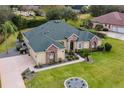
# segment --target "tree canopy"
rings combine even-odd
[[[90,12],[92,16],[96,17],[107,13],[116,11],[120,11],[118,6],[110,5],[91,5],[90,7],[89,5],[89,10],[88,11]]]
[[[6,21],[10,20],[12,18],[13,14],[11,10],[10,6],[0,6],[0,26],[2,24]]]
[[[77,14],[70,8],[53,8],[49,10],[48,10],[46,14],[47,19],[50,20],[64,19],[67,21],[68,19],[75,20],[77,19]]]

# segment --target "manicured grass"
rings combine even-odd
[[[80,28],[81,20],[77,19],[79,20],[68,20],[67,22],[68,24],[73,26],[77,28]]]
[[[29,87],[34,87],[32,88],[40,87],[57,88],[59,87],[60,88],[64,87],[63,82],[64,84],[64,80],[70,77],[80,77],[84,79],[88,82],[89,86],[90,87],[99,88],[99,87],[103,88],[120,87],[124,87],[124,41],[122,41],[110,38],[108,38],[104,40],[104,42],[108,42],[112,44],[113,47],[111,52],[96,52],[92,54],[92,59],[93,57],[94,62],[90,64],[91,63],[87,63],[83,62],[75,64],[62,67],[57,68],[44,71],[36,73],[36,76],[31,80],[25,82],[26,86]]]
[[[78,16],[80,20],[83,19],[89,19],[93,17],[89,14],[81,14]]]
[[[8,44],[7,42],[8,46],[8,49],[10,49],[14,47],[15,47],[16,42],[18,33],[17,31],[14,35],[10,35],[7,40]],[[5,41],[1,44],[0,45],[0,53],[5,52],[6,52]],[[20,31],[23,32],[30,30],[31,29],[25,29],[23,30]]]
[[[16,39],[17,35],[17,31],[14,35],[10,35],[7,40],[8,44],[7,42],[8,46],[8,50],[9,49],[15,46]],[[0,45],[0,53],[3,52],[7,51],[6,50],[6,48],[5,41],[1,44]]]
[[[29,17],[23,16],[22,17],[28,20],[34,19],[38,20],[42,20],[46,18],[45,17],[39,16],[29,16],[31,17],[27,16]]]
[[[78,18],[77,20],[68,20],[67,23],[77,28],[80,28],[80,26],[84,20],[89,19],[91,19],[93,17],[89,14],[80,14],[79,13]]]

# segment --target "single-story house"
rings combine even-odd
[[[69,51],[70,50],[81,49],[90,48],[94,48],[100,45],[101,43],[101,39],[97,36],[87,31],[81,31],[72,26],[69,25],[63,21],[59,20],[53,20],[46,22],[46,23],[34,28],[30,31],[26,32],[23,33],[24,38],[24,42],[25,42],[29,50],[29,52],[32,58],[35,60],[36,64],[47,64],[51,62],[55,62],[60,60],[58,59],[64,60],[65,58],[65,50]]]
[[[35,16],[35,12],[33,11],[20,11],[16,10],[18,11],[14,11],[14,14],[25,16]]]
[[[124,33],[124,13],[114,12],[109,13],[104,15],[102,15],[98,17],[96,17],[91,20],[93,24],[93,28],[94,27],[98,24],[102,24],[104,28],[106,28],[110,31],[119,32],[120,33]]]

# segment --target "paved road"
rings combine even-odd
[[[104,33],[108,36],[116,39],[124,40],[124,34],[120,33],[110,32],[101,32]]]
[[[15,50],[17,49],[15,48],[13,48],[9,50],[8,53],[8,55],[6,52],[0,53],[0,58],[8,57],[15,56],[19,55],[19,52]]]
[[[19,55],[21,56],[16,56],[5,58],[0,58],[0,71],[1,79],[2,87],[5,88],[24,88],[25,86],[24,82],[21,75],[22,72],[29,67],[31,67],[35,64],[34,63],[31,57],[27,55]]]

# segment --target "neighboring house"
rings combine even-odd
[[[54,61],[55,62],[60,60],[58,59],[64,60],[65,58],[65,50],[71,50],[75,51],[73,50],[77,49],[94,48],[100,45],[101,43],[101,42],[100,38],[93,34],[87,31],[81,31],[75,28],[60,20],[52,20],[40,26],[36,27],[30,31],[28,32],[24,32],[23,34],[24,38],[24,42],[25,42],[29,50],[29,52],[33,59],[35,60],[36,64],[46,64]]]
[[[33,11],[14,11],[15,14],[25,16],[35,16],[35,12]]]
[[[95,25],[98,24],[102,24],[104,28],[108,28],[108,30],[121,33],[124,33],[124,13],[114,12],[112,12],[98,17],[96,17],[91,20],[93,23],[93,27],[97,26]]]

